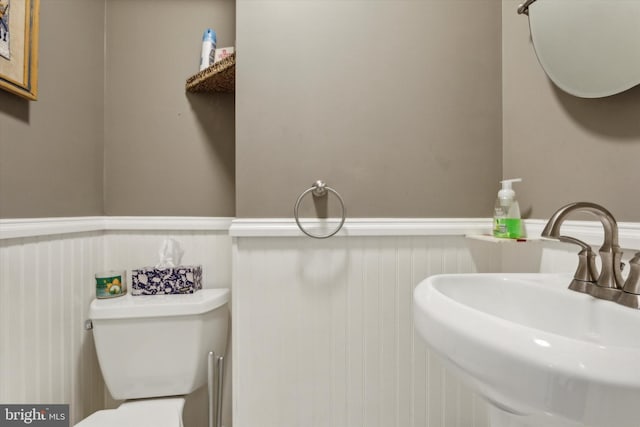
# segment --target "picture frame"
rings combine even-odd
[[[37,100],[38,88],[38,53],[39,31],[39,12],[40,0],[0,0],[0,88],[8,91],[29,100]]]

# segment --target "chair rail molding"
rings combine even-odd
[[[97,231],[148,230],[193,231],[216,231],[227,232],[233,219],[229,217],[141,217],[124,216],[122,217],[97,216],[93,217],[30,218],[20,219],[0,219],[0,240],[5,239]]]

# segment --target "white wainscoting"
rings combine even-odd
[[[428,350],[414,330],[412,315],[412,291],[421,280],[433,274],[481,272],[573,272],[577,264],[577,248],[568,244],[538,241],[500,244],[468,239],[459,234],[488,232],[491,220],[350,220],[337,236],[327,240],[315,240],[304,237],[291,220],[234,220],[230,232],[233,238],[234,285],[233,289],[234,427],[376,427],[482,427],[488,425],[486,404],[443,366],[437,356]],[[571,235],[597,245],[600,224],[571,222]],[[625,224],[620,230],[623,247],[638,247],[639,224]],[[539,235],[543,221],[527,221],[531,236]],[[336,221],[308,221],[312,227],[332,229]],[[625,259],[634,253],[627,249]]]
[[[92,218],[70,218],[11,220],[0,220],[0,403],[70,403],[71,426],[94,411],[110,406],[111,402],[100,373],[91,333],[83,329],[90,302],[95,296],[94,273],[108,269],[128,270],[157,263],[160,245],[164,237],[172,237],[179,241],[185,251],[183,262],[203,264],[204,287],[231,287],[231,239],[228,234],[229,218]],[[188,413],[189,426],[206,426],[205,392],[191,399],[186,407],[194,409]],[[225,399],[228,406],[225,425],[230,426],[230,373],[231,363],[227,363],[228,384]],[[123,348],[122,363],[127,363],[127,352]]]
[[[83,326],[89,303],[95,295],[95,286],[91,285],[94,273],[103,269],[104,251],[102,234],[96,231],[41,237],[29,237],[0,240],[0,403],[70,403],[71,424],[104,406],[104,386],[97,362],[92,336]]]
[[[129,283],[131,283],[131,270],[145,266],[152,266],[160,262],[159,251],[165,238],[171,238],[177,240],[184,252],[181,264],[188,265],[200,264],[203,268],[203,288],[231,288],[231,239],[227,231],[200,231],[192,230],[188,231],[158,230],[121,230],[104,232],[105,246],[105,269],[118,269],[127,271]]]
[[[433,274],[500,270],[501,248],[497,245],[471,241],[461,236],[422,236],[418,237],[339,237],[323,241],[292,237],[234,237],[233,337],[234,371],[234,427],[346,427],[350,426],[383,427],[443,426],[480,427],[488,425],[485,404],[442,365],[439,359],[426,349],[413,327],[412,294],[417,283]]]
[[[381,426],[480,427],[488,425],[484,403],[441,366],[439,359],[428,351],[412,328],[412,291],[418,282],[429,275],[440,273],[510,271],[572,272],[575,267],[576,251],[571,245],[543,243],[494,244],[462,238],[462,234],[486,232],[491,220],[351,220],[338,236],[321,242],[303,237],[291,220],[237,220],[232,227],[233,245],[228,233],[230,218],[89,218],[0,220],[0,403],[70,403],[73,423],[110,403],[98,367],[91,335],[82,326],[95,291],[93,273],[106,269],[130,269],[154,263],[163,237],[177,238],[185,249],[184,263],[202,263],[205,270],[205,287],[229,287],[233,266],[233,332],[234,424],[238,427],[317,427]],[[620,229],[622,246],[640,248],[640,224],[624,224]],[[599,224],[572,225],[571,235],[597,244]],[[541,222],[527,221],[531,232]],[[229,410],[223,424],[230,427]],[[224,400],[230,403],[228,386]]]

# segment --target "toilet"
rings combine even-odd
[[[223,356],[226,348],[229,313],[228,309],[229,289],[204,289],[191,294],[140,296],[127,295],[109,299],[96,299],[92,301],[89,312],[99,364],[106,385],[114,400],[126,400],[116,409],[98,411],[76,424],[77,427],[142,427],[146,426],[163,427],[183,427],[182,416],[186,395],[206,384],[209,352]]]

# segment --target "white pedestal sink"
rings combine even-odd
[[[585,426],[594,427],[640,427],[640,311],[569,290],[570,276],[542,274],[462,274],[432,276],[420,283],[414,293],[414,316],[416,328],[429,346],[445,360],[446,364],[491,404],[490,414],[492,427],[522,426],[551,427]]]

